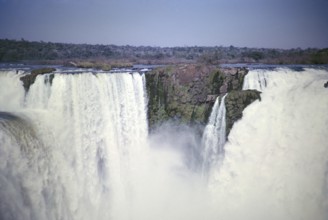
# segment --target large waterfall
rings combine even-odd
[[[0,74],[1,90],[0,111],[4,112],[1,116],[1,143],[0,166],[1,184],[0,193],[1,197],[0,212],[7,219],[108,219],[111,215],[114,219],[123,218],[124,211],[120,209],[129,203],[129,198],[133,193],[134,180],[138,180],[135,170],[139,169],[147,150],[146,140],[148,131],[146,117],[145,77],[137,73],[95,74],[90,73],[76,74],[56,74],[51,83],[48,75],[39,75],[25,96],[19,77],[14,70]]]
[[[229,141],[225,146],[225,157],[222,165],[212,177],[210,185],[218,211],[224,219],[327,219],[328,215],[328,130],[328,91],[323,85],[328,79],[328,71],[315,69],[306,69],[302,71],[295,71],[288,69],[264,70],[251,70],[245,78],[244,88],[262,90],[261,101],[256,101],[244,110],[242,119],[235,124],[229,135]]]
[[[156,132],[148,135],[147,118],[147,101],[144,74],[130,72],[104,73],[85,72],[77,74],[60,73],[39,75],[26,92],[20,80],[24,70],[0,70],[0,220],[86,220],[90,219],[109,220],[174,220],[227,219],[231,220],[258,219],[306,220],[311,219],[326,220],[328,215],[328,89],[323,86],[328,80],[328,71],[318,69],[307,69],[296,71],[290,69],[250,70],[244,81],[244,89],[255,89],[261,91],[261,101],[256,101],[244,110],[242,119],[235,123],[229,134],[229,140],[225,142],[225,116],[224,98],[217,100],[203,135],[203,140],[198,140],[190,127],[176,129],[168,123],[165,127],[159,127]],[[198,164],[207,175],[206,181],[197,169],[191,169],[187,160],[196,147],[204,158]]]

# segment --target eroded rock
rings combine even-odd
[[[146,74],[147,89],[149,101],[148,104],[148,116],[150,128],[154,125],[171,118],[176,118],[185,123],[197,123],[206,124],[213,105],[217,96],[221,96],[233,90],[242,90],[243,78],[247,74],[248,70],[244,68],[226,68],[222,69],[214,66],[208,66],[191,64],[187,65],[160,67]]]
[[[225,99],[226,113],[226,135],[228,136],[232,127],[235,122],[242,118],[243,113],[242,113],[245,108],[250,104],[256,100],[261,100],[260,92],[255,90],[243,90],[239,91],[233,91],[228,94]]]
[[[35,81],[36,77],[39,75],[50,73],[55,71],[57,69],[53,68],[39,68],[41,69],[36,69],[32,70],[30,74],[20,77],[20,79],[23,83],[24,88],[26,93],[28,91],[30,87]],[[50,78],[50,83],[51,83],[54,76],[53,74]]]

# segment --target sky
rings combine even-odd
[[[267,48],[306,48],[310,47],[321,48],[328,48],[328,0],[322,0],[0,0],[0,39],[22,39],[34,41],[73,43],[104,44],[171,47],[176,46],[227,46]]]

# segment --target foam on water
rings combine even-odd
[[[245,109],[242,120],[235,124],[229,136],[229,141],[225,146],[225,159],[222,166],[212,179],[211,187],[215,196],[214,200],[218,205],[218,213],[226,219],[327,219],[328,214],[327,191],[328,138],[327,134],[328,128],[328,90],[323,87],[328,78],[327,71],[307,69],[302,72],[296,72],[286,69],[280,69],[273,71],[253,70],[246,75],[245,84],[247,89],[258,89],[262,91],[261,100],[255,102]]]
[[[247,219],[314,219],[325,220],[328,215],[328,134],[328,90],[322,86],[328,79],[328,73],[324,70],[307,69],[297,72],[287,69],[271,70],[251,70],[245,78],[244,89],[256,89],[262,92],[260,101],[256,101],[244,110],[242,119],[235,123],[229,135],[229,141],[224,144],[224,99],[214,107],[209,124],[213,126],[209,135],[203,134],[212,140],[203,153],[206,166],[210,170],[206,183],[195,167],[199,157],[190,155],[205,146],[191,128],[177,129],[170,125],[160,128],[150,136],[147,131],[147,103],[144,74],[134,73],[95,74],[87,72],[80,74],[56,74],[51,84],[47,74],[38,76],[26,94],[19,78],[24,72],[8,71],[0,73],[0,218],[5,219],[101,219],[144,219],[171,220],[226,219],[232,220]],[[193,158],[193,163],[186,162],[186,158]]]
[[[48,75],[38,76],[26,95],[23,90],[19,77],[14,71],[0,75],[3,91],[0,107],[1,111],[14,112],[29,119],[29,127],[37,133],[34,139],[28,138],[24,144],[28,148],[34,148],[37,142],[45,146],[44,152],[50,156],[45,163],[51,164],[56,176],[56,181],[52,180],[49,184],[53,187],[59,186],[63,188],[62,195],[68,201],[62,201],[66,208],[62,208],[55,202],[51,203],[52,207],[43,208],[39,206],[39,202],[32,200],[30,209],[35,211],[39,209],[44,210],[45,214],[24,216],[24,219],[68,219],[67,216],[71,216],[75,219],[107,219],[112,216],[117,219],[123,218],[124,213],[121,209],[128,202],[127,189],[133,187],[134,169],[138,169],[147,148],[146,142],[147,134],[145,82],[144,76],[137,73],[97,74],[87,73],[70,75],[56,74],[51,86]],[[34,197],[44,198],[43,191],[46,186],[36,181],[35,186],[39,191]],[[18,164],[20,159],[25,157],[24,153],[16,149],[14,153]],[[27,179],[23,172],[16,175],[20,178],[24,185]],[[10,168],[4,167],[4,172],[16,172],[14,166]],[[1,144],[7,146],[8,151],[14,150],[4,139]],[[11,159],[2,154],[0,160],[5,162]],[[28,197],[32,189],[28,188],[23,193]],[[10,135],[10,139],[20,139],[20,136]],[[40,177],[40,179],[44,178],[42,173],[37,173]],[[22,200],[13,196],[13,200]],[[39,163],[37,160],[32,163]],[[110,205],[103,202],[107,201]]]

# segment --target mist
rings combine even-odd
[[[176,121],[167,121],[148,132],[145,81],[145,75],[137,73],[56,74],[51,85],[47,79],[48,75],[39,75],[26,95],[15,70],[0,74],[0,80],[6,83],[0,89],[4,97],[0,99],[0,119],[0,194],[4,199],[0,199],[0,218],[8,220],[24,219],[28,220],[65,219],[169,220],[230,219],[306,220],[311,219],[324,220],[328,215],[328,151],[327,146],[328,114],[328,90],[322,86],[328,81],[328,71],[318,69],[304,69],[298,72],[288,69],[262,70],[250,70],[244,81],[248,89],[261,88],[261,101],[255,101],[244,110],[242,119],[234,123],[224,147],[224,156],[210,158],[220,158],[221,162],[209,162],[205,149],[202,131],[204,127],[197,125],[183,124]],[[205,163],[209,166],[209,170],[202,169]],[[223,152],[210,151],[219,154]]]
[[[211,201],[209,192],[206,187],[206,183],[202,177],[200,170],[202,164],[202,160],[200,140],[197,133],[197,129],[171,122],[166,122],[154,130],[149,136],[149,153],[146,160],[143,164],[144,168],[138,168],[137,172],[144,171],[138,174],[138,184],[133,186],[135,190],[128,198],[131,203],[130,218],[137,219],[197,219],[213,219],[214,215],[211,212],[210,203]]]

